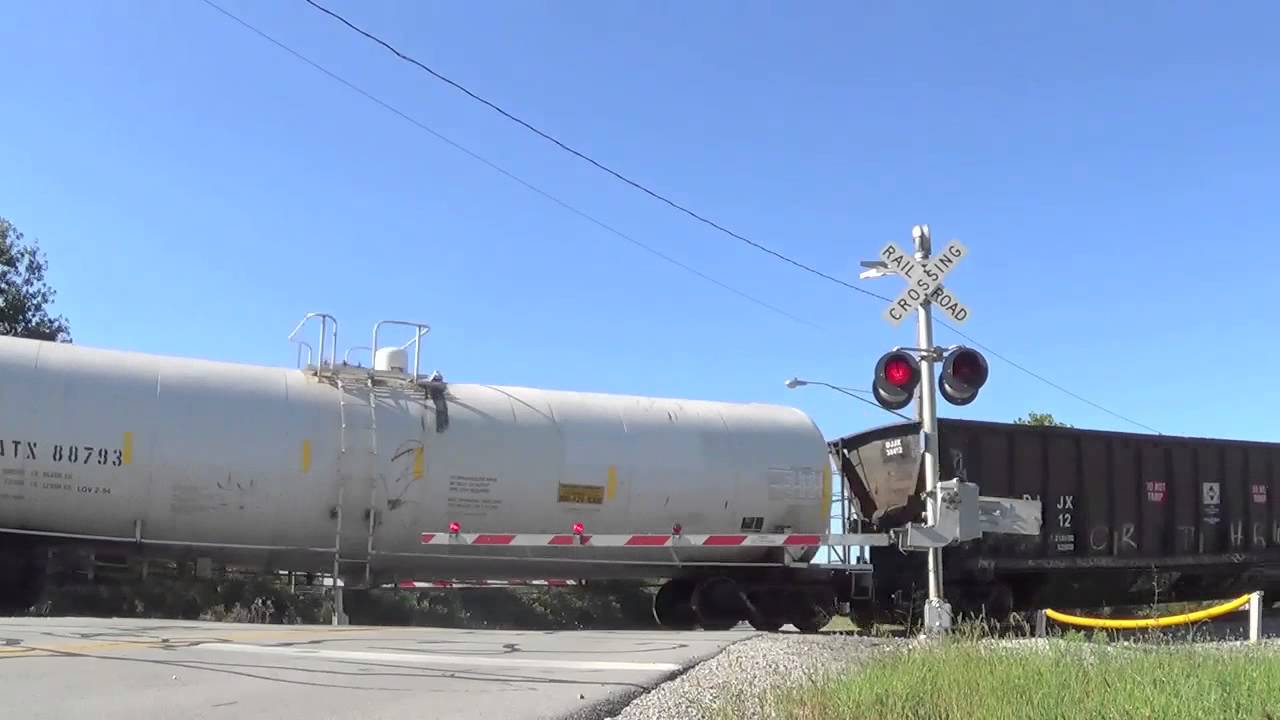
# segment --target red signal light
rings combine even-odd
[[[886,362],[884,373],[886,380],[893,385],[899,387],[907,385],[912,380],[912,366],[902,358],[895,357]]]
[[[575,522],[572,527],[572,533],[576,535],[582,535],[585,530],[585,525],[581,522]]]
[[[913,398],[915,390],[921,378],[919,364],[915,357],[909,353],[901,351],[893,351],[882,355],[877,364],[872,388],[873,396],[881,406],[894,411],[909,405]]]
[[[459,534],[461,529],[460,523],[456,521],[452,521],[449,525],[449,532],[452,534]]]

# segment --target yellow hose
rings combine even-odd
[[[1107,629],[1132,629],[1162,627],[1191,623],[1220,616],[1241,608],[1249,602],[1252,594],[1246,594],[1223,604],[1195,612],[1149,619],[1115,619],[1093,618],[1068,615],[1046,608],[1045,613],[1047,617],[1066,624]]]

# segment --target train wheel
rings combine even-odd
[[[785,623],[779,619],[773,618],[757,618],[753,617],[748,620],[751,626],[756,630],[764,632],[777,632]]]
[[[983,613],[986,619],[1002,624],[1008,622],[1013,611],[1014,603],[1013,589],[1005,582],[993,582],[990,587],[983,603]]]
[[[667,582],[660,588],[653,601],[653,615],[659,625],[670,629],[691,630],[697,626],[698,620],[691,603],[695,585],[693,581],[686,579],[675,579]]]
[[[748,599],[750,606],[747,615],[747,620],[755,630],[765,632],[777,632],[786,622],[786,617],[781,600],[780,593],[775,590],[764,590],[750,593]]]
[[[871,631],[876,626],[876,614],[875,607],[869,602],[855,602],[851,605],[850,612],[850,618],[855,626],[865,631]]]
[[[834,615],[835,598],[833,593],[828,588],[798,589],[788,592],[787,607],[787,617],[789,622],[803,633],[817,633],[829,623]]]
[[[691,604],[701,626],[707,630],[727,630],[733,628],[743,620],[746,614],[746,610],[737,583],[728,577],[712,577],[698,583],[691,597]]]
[[[22,543],[6,541],[0,548],[0,615],[24,614],[38,601],[45,588],[45,566],[37,561],[38,552]]]

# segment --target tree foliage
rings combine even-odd
[[[9,221],[0,216],[0,335],[64,342],[71,342],[69,323],[63,316],[50,316],[50,308],[56,293],[46,282],[47,261],[36,243],[26,244],[22,233]]]
[[[1058,421],[1049,413],[1045,413],[1029,412],[1027,416],[1015,419],[1013,423],[1021,425],[1063,427],[1073,427],[1066,423]]]

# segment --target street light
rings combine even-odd
[[[864,261],[860,262],[861,266],[868,269],[859,274],[859,279],[870,279],[882,277],[892,274],[896,274],[896,271],[889,268],[887,262],[880,260],[874,260],[872,261]]]

